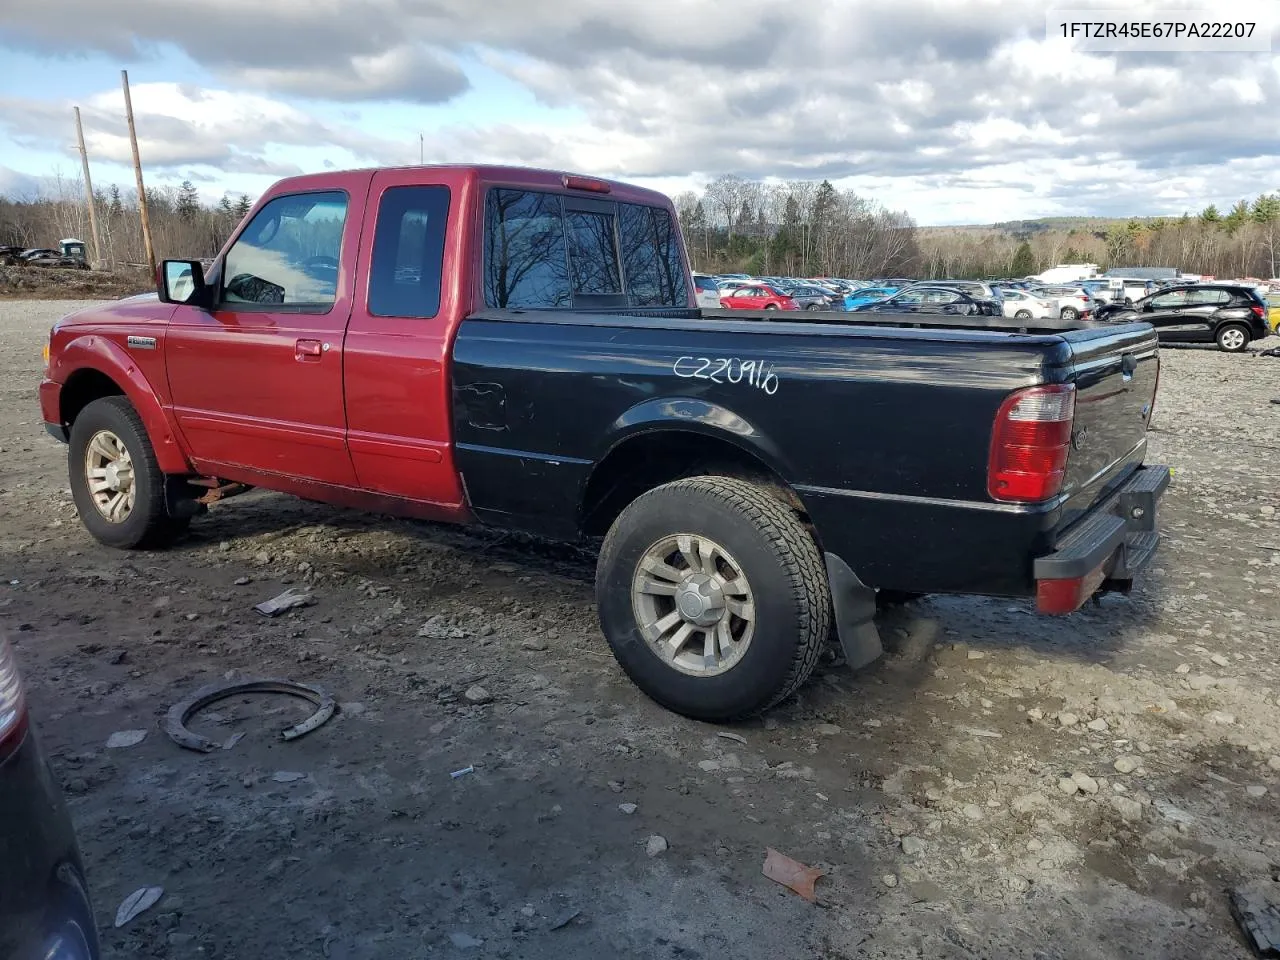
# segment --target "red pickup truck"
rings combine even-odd
[[[157,292],[74,313],[53,328],[40,398],[46,429],[69,445],[69,479],[83,524],[100,542],[122,548],[164,546],[211,504],[254,485],[347,507],[453,522],[480,522],[566,540],[602,540],[596,588],[603,633],[628,676],[657,701],[692,717],[720,720],[762,711],[790,694],[809,676],[824,646],[836,640],[855,667],[882,653],[873,619],[878,591],[1035,597],[1041,612],[1069,613],[1099,590],[1127,590],[1157,545],[1155,510],[1170,471],[1143,463],[1159,365],[1155,332],[1143,322],[1088,326],[987,317],[697,310],[676,218],[666,197],[624,184],[543,170],[454,166],[354,171],[293,178],[276,184],[248,215],[206,273],[199,261],[164,261]]]

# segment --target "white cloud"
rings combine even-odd
[[[560,167],[654,182],[691,183],[723,173],[900,185],[922,221],[999,204],[1002,217],[1111,209],[1114,199],[1140,214],[1167,202],[1206,202],[1273,189],[1280,144],[1265,119],[1280,102],[1280,69],[1273,55],[1083,54],[1046,37],[1042,0],[621,0],[462,0],[223,0],[213,18],[194,0],[113,0],[111,18],[102,18],[100,0],[62,0],[57,18],[28,3],[7,14],[0,42],[45,51],[104,51],[126,59],[148,56],[157,44],[175,45],[220,80],[217,90],[192,90],[158,83],[134,86],[145,159],[152,163],[271,173],[290,164],[275,147],[320,147],[365,163],[406,159],[404,145],[358,121],[319,122],[304,105],[308,98],[361,102],[449,100],[468,85],[457,64],[478,61],[578,119],[549,128],[531,120],[493,125],[478,117],[459,118],[428,133],[429,159],[501,161]],[[23,144],[52,143],[47,111],[64,109],[33,96],[0,101],[0,119]],[[90,132],[95,153],[127,158],[115,102],[104,94]],[[1070,183],[1074,199],[1055,192]]]

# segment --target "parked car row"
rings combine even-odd
[[[1001,316],[1012,319],[1123,322],[1138,320],[1151,322],[1162,342],[1216,343],[1223,351],[1239,352],[1273,332],[1267,298],[1258,284],[1242,282],[1194,282],[1186,278],[1161,280],[1102,278],[1052,284],[1023,279],[915,281],[907,278],[882,278],[865,280],[752,277],[741,274],[715,276],[694,274],[699,306],[705,309],[797,310],[895,314],[935,313],[968,316]]]
[[[1100,306],[1080,285],[1045,286],[1028,284],[1024,281],[920,280],[899,277],[856,280],[833,278],[811,279],[694,274],[698,305],[703,308],[832,311],[883,313],[928,312],[1032,318],[1086,319]]]

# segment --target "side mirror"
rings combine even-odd
[[[195,260],[164,260],[158,272],[158,292],[161,302],[178,305],[207,306],[209,288],[205,282],[202,264]]]

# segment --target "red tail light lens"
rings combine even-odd
[[[1040,502],[1056,496],[1062,489],[1070,449],[1076,392],[1073,384],[1030,387],[1013,393],[1002,403],[995,421],[988,469],[988,492],[993,499],[1004,502]]]
[[[27,725],[27,713],[23,686],[17,671],[17,663],[8,641],[0,636],[0,760],[5,759],[22,741]]]
[[[1255,304],[1251,308],[1252,312],[1261,319],[1265,316],[1265,310],[1263,306]]]

